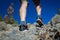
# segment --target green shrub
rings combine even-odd
[[[2,17],[0,15],[0,21],[3,21]]]
[[[60,7],[58,10],[58,15],[60,15]]]

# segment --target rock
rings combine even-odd
[[[60,32],[60,23],[56,24],[56,27],[59,32]]]
[[[4,29],[6,25],[8,29],[8,31],[0,31],[0,40],[56,40],[54,38],[55,35],[56,35],[56,32],[60,32],[60,16],[59,15],[57,15],[51,20],[52,24],[50,22],[47,25],[44,25],[42,27],[36,27],[36,25],[38,25],[37,23],[31,24],[30,23],[27,24],[29,30],[26,31],[19,31],[19,27],[18,26],[15,27],[15,26],[12,25],[11,24],[7,24],[3,22],[0,22],[0,25],[1,25],[0,27],[2,26],[4,26]],[[53,35],[53,37],[50,36]],[[2,24],[2,25],[1,24]],[[1,28],[2,29],[2,28]],[[55,30],[55,31],[54,31]]]
[[[5,39],[5,40],[35,40],[35,36],[33,32],[35,32],[33,31],[34,30],[33,27],[30,28],[30,29],[27,31],[26,32],[23,32],[23,31],[22,32],[21,31],[20,32],[18,27],[12,27],[12,25],[9,24],[7,25],[11,30],[8,31],[4,31],[4,32],[2,31],[1,32],[0,35],[2,36],[0,38],[1,38],[1,40],[4,40]],[[3,39],[3,38],[5,38]],[[32,26],[32,25],[31,25]],[[33,30],[32,29],[33,29]]]
[[[3,30],[5,31],[8,30],[7,24],[3,22],[0,22],[0,31]]]
[[[57,15],[57,14],[51,19],[53,20],[51,20],[53,25],[59,23],[60,23],[60,15]]]

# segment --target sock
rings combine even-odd
[[[37,20],[39,20],[43,21],[40,15],[38,15],[37,18]]]
[[[38,14],[37,19],[40,19],[40,15],[39,16]]]
[[[21,21],[21,25],[26,25],[26,21]]]

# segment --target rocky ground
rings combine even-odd
[[[50,22],[46,25],[44,25],[40,28],[36,28],[35,24],[36,26],[36,23],[32,24],[28,24],[29,28],[29,30],[27,31],[19,31],[19,27],[14,25],[3,23],[5,22],[0,22],[0,40],[55,40],[60,40],[60,37],[57,38],[55,39],[55,35],[59,32],[59,36],[60,36],[60,15],[55,15]]]

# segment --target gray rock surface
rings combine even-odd
[[[11,27],[13,26],[8,24],[7,26],[11,29],[7,31],[0,31],[0,40],[35,40],[35,34],[34,33],[35,29],[31,27],[28,31],[19,31],[19,28],[17,27]]]
[[[35,26],[37,24],[38,25],[37,23],[35,23],[31,25],[31,24],[27,26],[31,26],[29,27],[29,30],[26,31],[19,31],[19,27],[18,26],[15,27],[15,26],[13,26],[11,24],[7,24],[3,22],[0,22],[0,40],[39,40],[42,39],[42,40],[55,40],[54,37],[56,32],[53,31],[55,29],[58,30],[58,32],[60,32],[60,15],[57,15],[53,17],[52,20],[51,20],[53,25],[51,26],[50,22],[47,25],[44,25],[40,28]],[[2,30],[2,27],[7,29],[6,30]],[[51,38],[50,35],[53,35],[53,37]],[[53,32],[52,31],[53,31]]]

